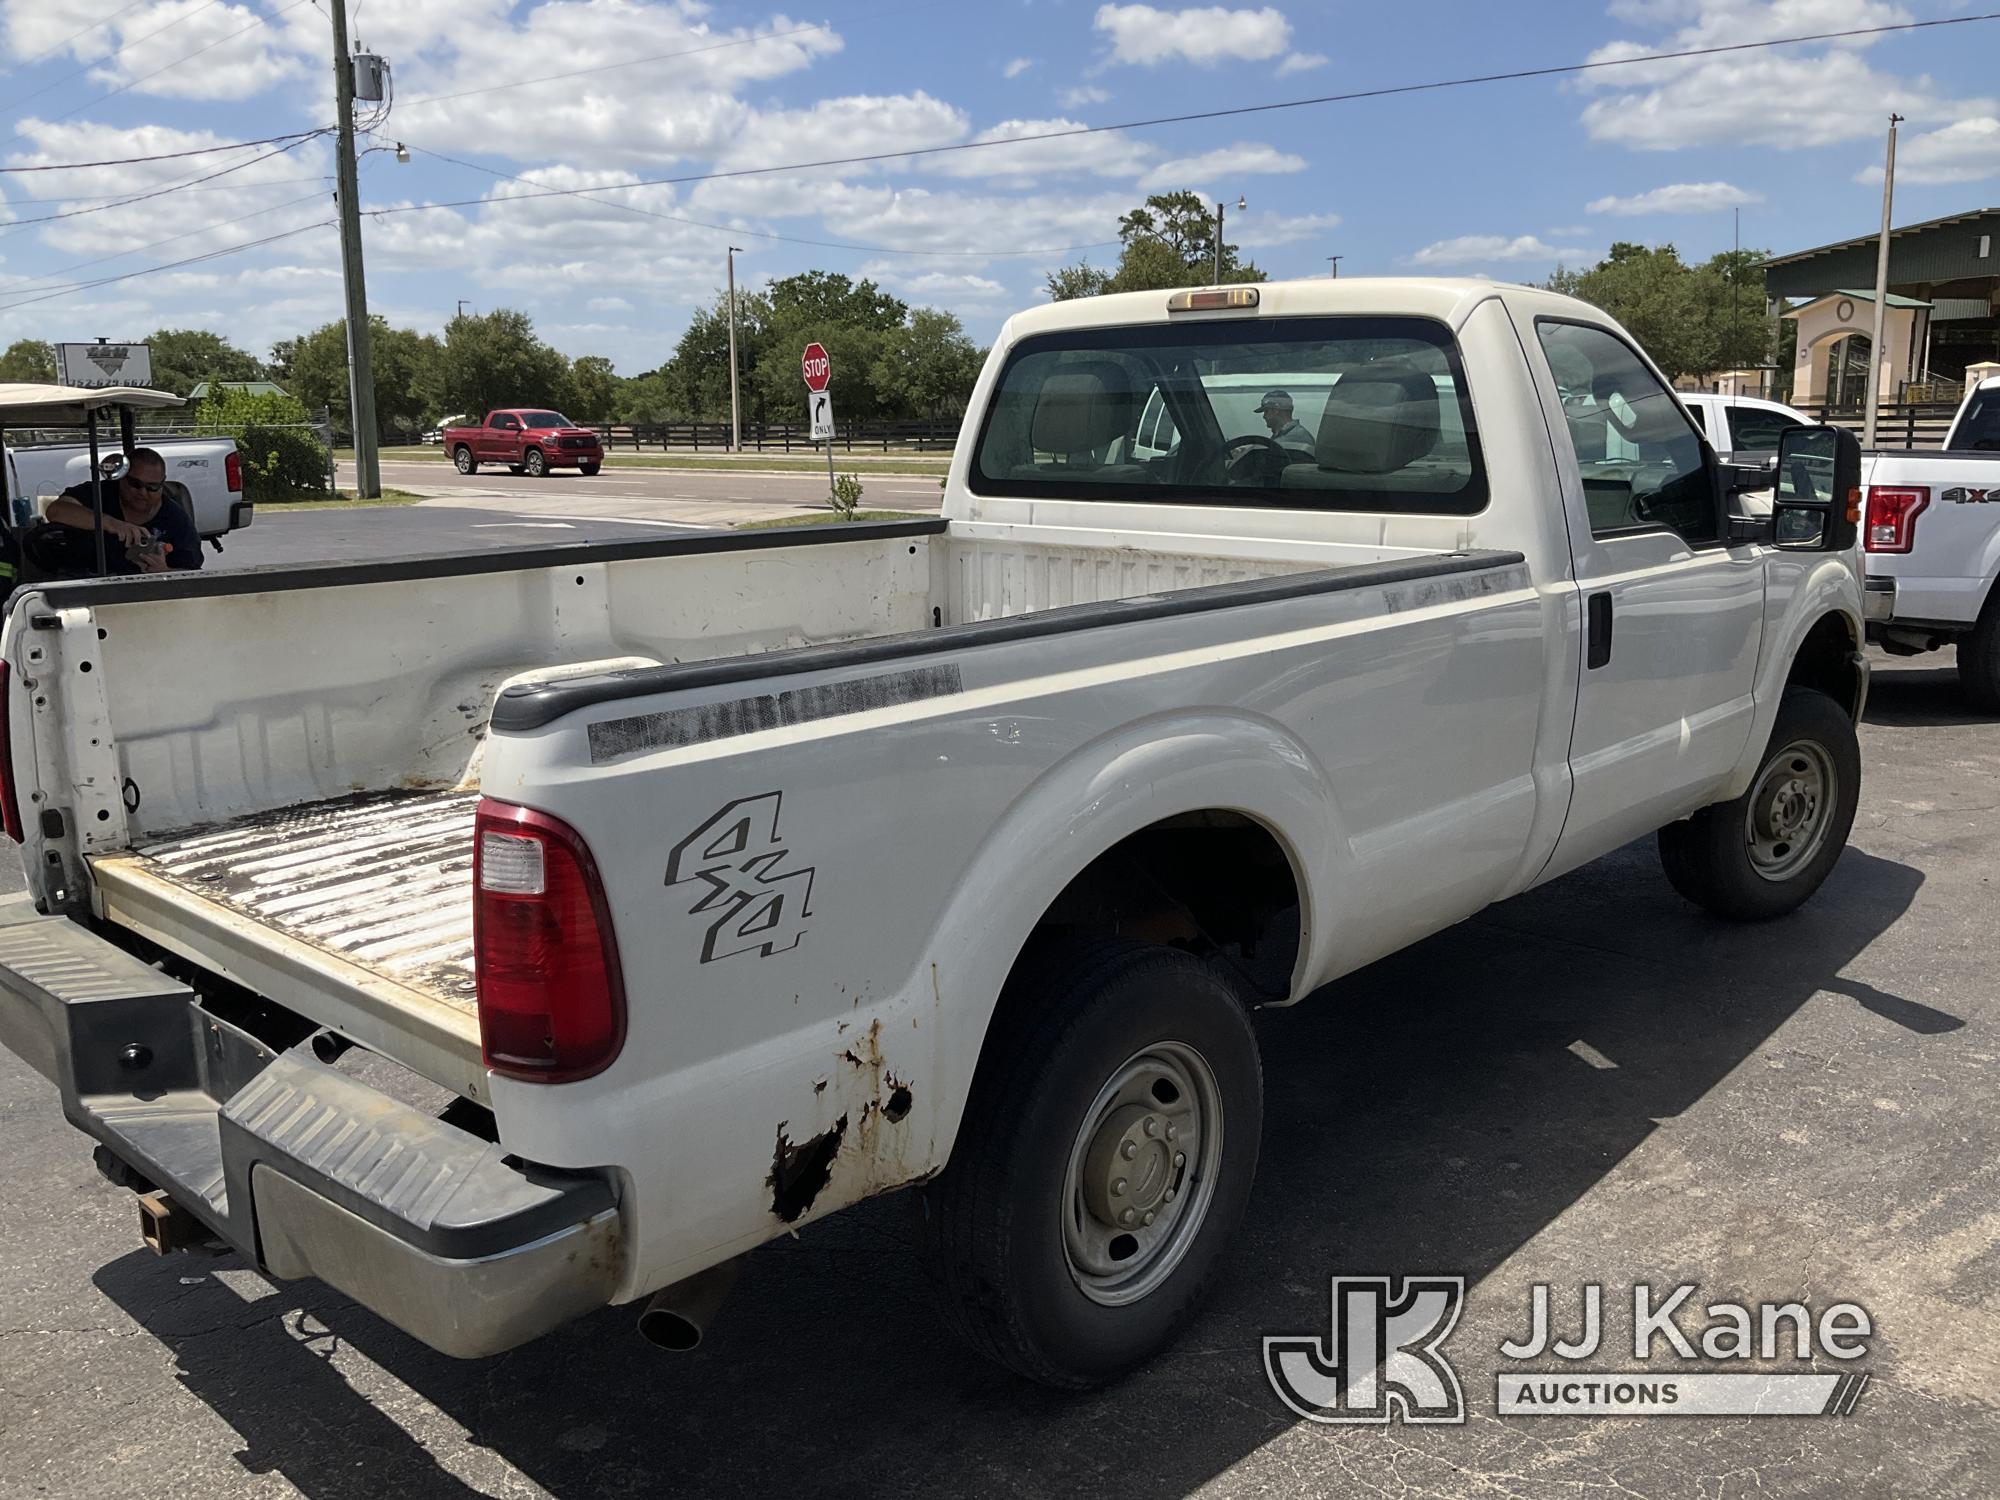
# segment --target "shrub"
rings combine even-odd
[[[260,393],[223,386],[212,386],[196,417],[204,432],[233,437],[238,444],[244,475],[245,498],[257,502],[282,501],[304,493],[328,494],[329,451],[298,399],[275,392]]]
[[[843,519],[852,519],[858,507],[863,494],[863,486],[855,473],[840,474],[833,480],[829,499],[832,506]]]

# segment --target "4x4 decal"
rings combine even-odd
[[[778,824],[783,793],[776,791],[730,801],[674,846],[664,881],[670,887],[693,881],[701,882],[699,898],[689,909],[691,915],[713,914],[705,935],[701,956],[703,963],[752,951],[764,956],[796,947],[806,932],[815,867],[785,868],[792,852],[781,843]]]

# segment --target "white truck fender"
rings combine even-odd
[[[1858,654],[1863,649],[1864,629],[1858,582],[1850,559],[1840,554],[1781,554],[1777,557],[1796,556],[1803,565],[1791,579],[1782,583],[1775,561],[1770,575],[1765,639],[1753,692],[1756,710],[1740,761],[1716,800],[1732,800],[1747,791],[1764,757],[1788,679],[1806,639],[1829,616],[1839,618],[1847,634],[1847,649]],[[1858,717],[1862,703],[1842,703]],[[1783,588],[1789,597],[1778,597]]]
[[[933,1158],[940,1166],[948,1159],[1004,981],[1041,918],[1071,880],[1127,837],[1172,816],[1211,810],[1237,811],[1264,827],[1284,850],[1300,892],[1301,937],[1294,986],[1314,972],[1333,935],[1322,917],[1348,848],[1340,811],[1317,763],[1296,739],[1272,721],[1234,712],[1166,714],[1079,749],[1049,771],[1012,807],[975,852],[924,948],[929,973],[912,976],[911,984],[934,990],[938,1010],[935,1060],[939,1073],[929,1094],[941,1106],[932,1123]]]

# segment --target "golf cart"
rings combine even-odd
[[[22,572],[16,583],[56,577],[99,576],[110,572],[103,521],[106,491],[122,476],[136,447],[135,411],[181,407],[184,399],[171,393],[136,387],[89,388],[49,384],[0,384],[0,452],[5,452],[7,432],[81,426],[87,433],[91,505],[96,523],[90,533],[46,522],[43,513],[51,496],[23,495],[11,453],[0,467],[0,521],[18,546]],[[99,422],[116,417],[119,445],[107,451],[100,449]],[[169,480],[164,498],[192,512],[185,486]]]

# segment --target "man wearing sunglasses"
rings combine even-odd
[[[201,568],[203,559],[201,545],[190,514],[165,494],[166,464],[157,451],[143,447],[132,450],[124,473],[115,483],[104,484],[104,528],[106,535],[106,558],[111,572],[122,574],[153,573]],[[87,482],[69,488],[48,506],[48,521],[87,532],[93,530],[92,486]]]

